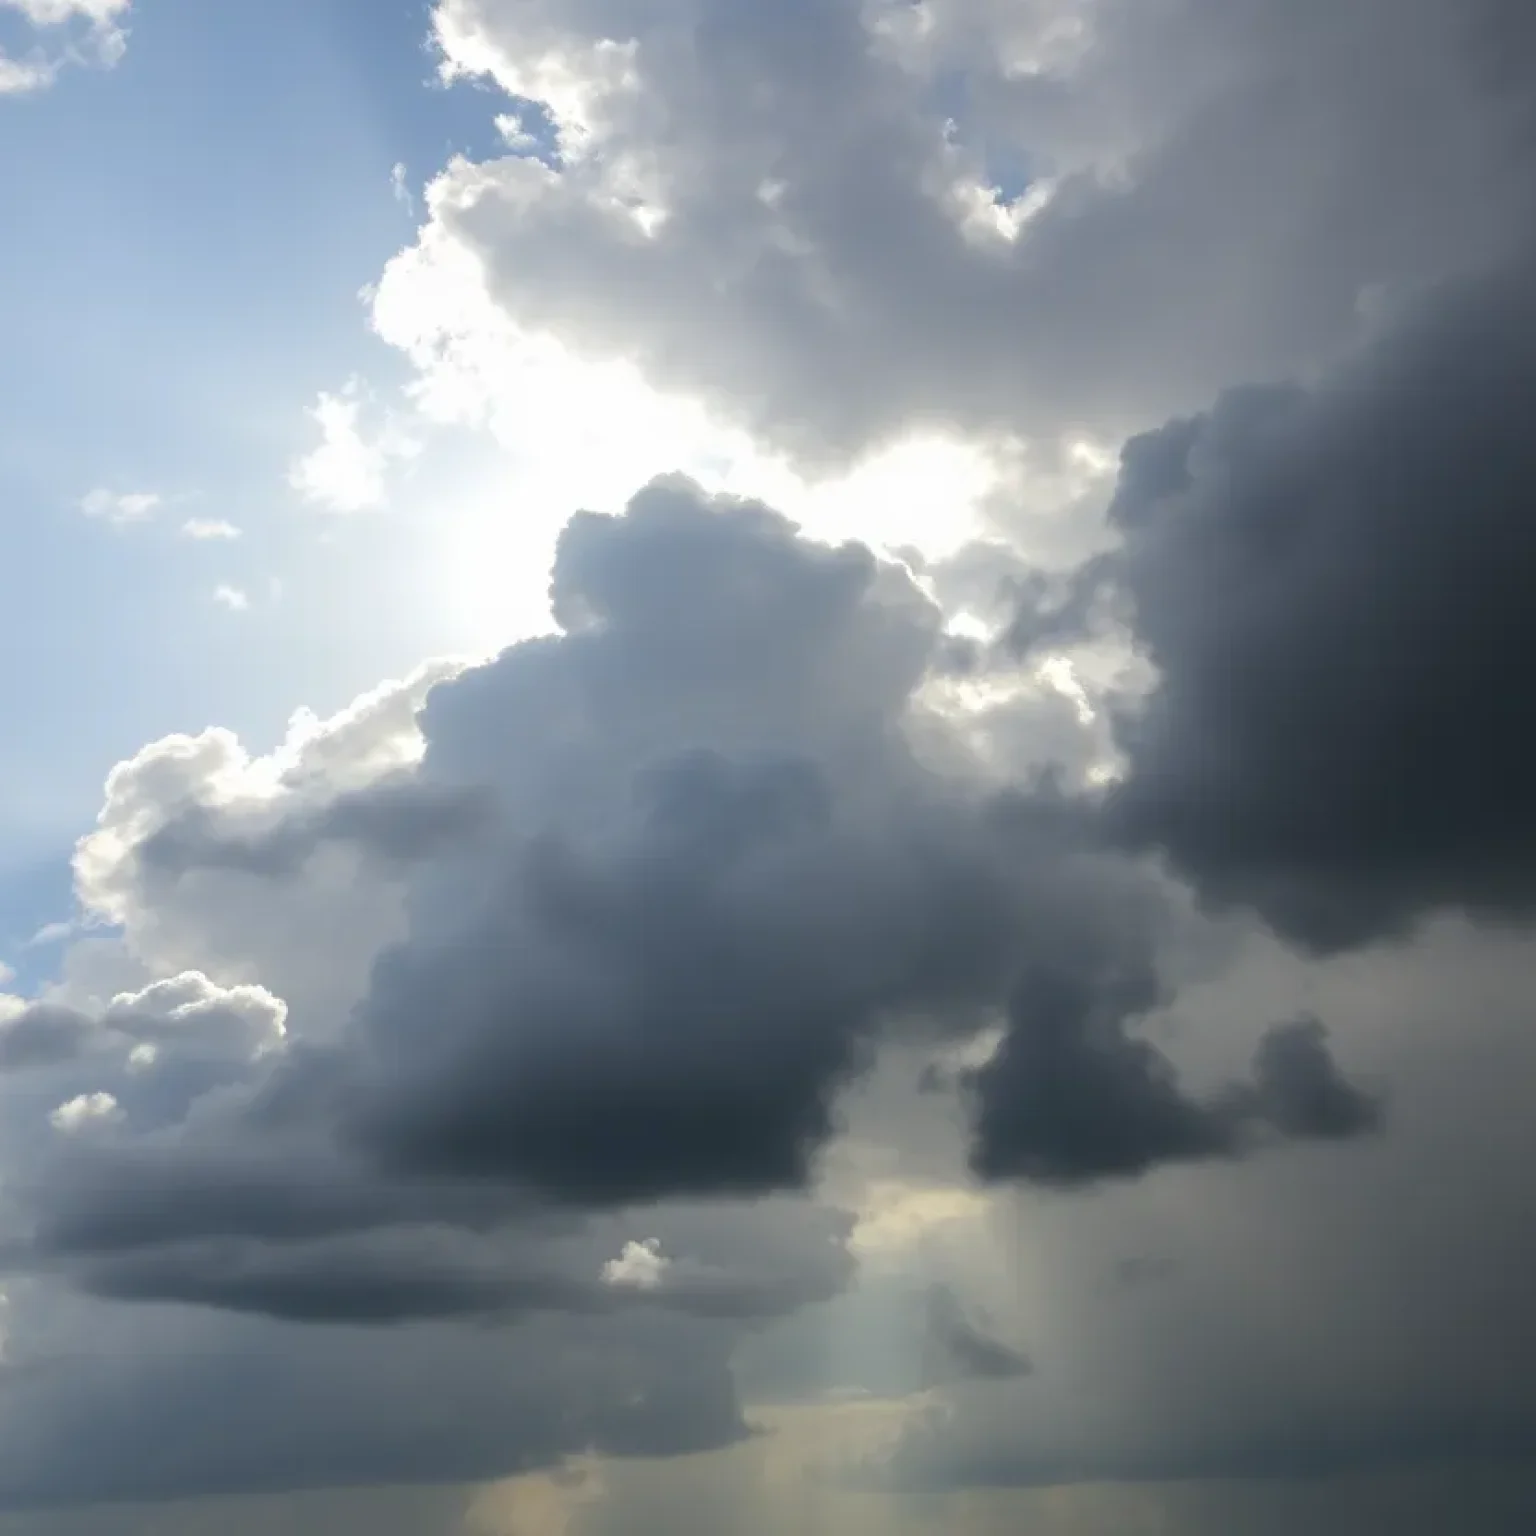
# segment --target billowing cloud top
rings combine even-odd
[[[1373,1123],[1370,1101],[1336,1077],[1317,1024],[1277,1026],[1260,1049],[1254,1079],[1191,1097],[1159,1051],[1126,1029],[1165,1000],[1156,948],[1168,898],[1134,869],[1096,852],[1080,813],[1055,790],[1000,787],[923,695],[947,654],[937,612],[905,571],[858,548],[817,546],[763,506],[712,501],[681,481],[644,490],[621,517],[579,514],[563,535],[552,587],[561,630],[439,682],[424,699],[420,764],[386,769],[369,787],[271,795],[258,810],[192,798],[138,822],[139,840],[113,854],[142,896],[204,874],[292,886],[331,844],[410,865],[407,938],[384,951],[351,1020],[228,1039],[241,1071],[224,1093],[200,1098],[169,1141],[163,1113],[75,1139],[38,1195],[36,1261],[76,1266],[91,1287],[187,1295],[209,1239],[248,1241],[260,1273],[224,1290],[230,1304],[293,1310],[293,1265],[311,1270],[315,1240],[426,1223],[479,1231],[552,1209],[616,1210],[662,1200],[805,1191],[834,1128],[834,1102],[884,1040],[954,1041],[1002,1018],[1002,1045],[965,1080],[977,1106],[976,1170],[1070,1185],[1141,1172],[1163,1161],[1228,1157],[1283,1136],[1348,1135]],[[97,1020],[42,1002],[6,1022],[3,1055],[14,1069],[91,1063],[98,1035],[161,1049],[168,1037],[138,1022],[162,1007],[213,1049],[212,1006],[233,1021],[252,989],[209,1004],[195,975],[113,1002]],[[515,1291],[478,1278],[438,1285],[444,1310],[505,1305]],[[83,869],[100,868],[100,834],[82,847]],[[130,802],[130,767],[115,782],[115,799]]]

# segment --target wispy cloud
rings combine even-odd
[[[74,922],[61,920],[48,923],[39,928],[27,942],[28,949],[46,947],[58,944],[70,938],[75,932]]]
[[[244,612],[250,608],[250,598],[243,589],[229,584],[220,584],[214,588],[212,596],[214,602],[232,612]]]
[[[78,503],[79,510],[88,517],[117,526],[124,526],[145,521],[154,515],[163,501],[158,493],[146,491],[118,492],[98,486],[89,492]]]
[[[415,199],[409,187],[407,166],[402,162],[397,162],[391,169],[391,187],[394,198],[406,211],[414,216],[416,209]]]
[[[242,530],[226,520],[218,519],[192,518],[183,523],[180,530],[183,537],[198,541],[233,541],[242,537]]]
[[[360,384],[353,379],[340,394],[322,393],[309,414],[320,429],[321,442],[292,466],[288,483],[306,500],[335,512],[350,513],[379,507],[386,500],[389,468],[396,462],[416,456],[420,445],[387,422],[375,434],[366,433],[362,420],[364,403]]]

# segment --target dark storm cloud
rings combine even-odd
[[[73,1148],[55,1160],[35,1233],[41,1253],[65,1260],[210,1241],[251,1239],[276,1245],[299,1245],[318,1238],[440,1221],[470,1232],[483,1231],[526,1210],[526,1203],[490,1185],[390,1182],[340,1160],[325,1142],[236,1139],[241,1126],[216,1119],[202,1134],[144,1144]]]
[[[0,1402],[0,1508],[132,1501],[309,1488],[487,1481],[561,1464],[567,1457],[681,1455],[728,1446],[749,1434],[728,1367],[731,1333],[656,1315],[546,1317],[521,1327],[465,1328],[422,1323],[396,1329],[387,1346],[361,1329],[293,1327],[258,1318],[216,1318],[154,1308],[141,1313],[136,1342],[87,1361],[74,1354],[8,1383]]]
[[[972,1165],[980,1175],[1070,1189],[1113,1178],[1135,1177],[1161,1164],[1234,1157],[1275,1139],[1345,1139],[1371,1131],[1379,1122],[1379,1107],[1372,1097],[1343,1078],[1327,1049],[1326,1033],[1315,1019],[1274,1026],[1263,1035],[1255,1055],[1251,1078],[1200,1098],[1182,1089],[1173,1065],[1153,1044],[1128,1032],[1127,1022],[1159,1001],[1148,976],[1113,979],[1091,988],[1079,976],[1046,967],[1033,969],[1017,986],[1010,1004],[1010,1026],[993,1058],[969,1078],[978,1120]]]
[[[603,1204],[689,1193],[756,1193],[805,1183],[814,1151],[832,1134],[832,1096],[862,1064],[878,1025],[894,1010],[960,1007],[984,997],[1004,964],[1014,903],[1004,872],[990,867],[975,831],[941,818],[845,830],[819,776],[805,764],[743,764],[692,755],[647,772],[638,835],[616,848],[537,847],[512,905],[447,953],[403,951],[385,962],[365,1021],[399,1048],[398,1068],[368,1119],[369,1141],[416,1168],[526,1180],[554,1198]],[[462,1031],[457,1041],[425,1038],[425,1019]]]
[[[416,1262],[387,1248],[348,1256],[326,1249],[294,1252],[238,1242],[225,1248],[157,1248],[93,1262],[77,1275],[82,1289],[105,1299],[171,1302],[265,1315],[294,1322],[338,1325],[400,1324],[419,1319],[512,1316],[531,1311],[587,1312],[600,1308],[596,1283],[583,1287],[560,1275],[520,1277],[472,1270],[461,1265]]]
[[[437,689],[425,711],[426,773],[493,767],[474,738],[550,739],[517,706],[537,698],[540,720],[583,706],[583,755],[556,741],[562,788],[628,761],[631,771],[586,811],[603,834],[540,831],[507,865],[489,903],[447,943],[409,943],[385,958],[358,1020],[392,1064],[364,1119],[375,1152],[408,1168],[523,1182],[558,1200],[603,1205],[685,1194],[754,1193],[804,1184],[832,1129],[835,1094],[863,1065],[881,1027],[905,1018],[942,1033],[964,1028],[1048,948],[1079,1006],[1050,1017],[1021,1004],[983,1094],[978,1165],[994,1174],[1034,1176],[1038,1167],[998,1150],[1016,1126],[1034,1123],[1038,1095],[1073,1094],[1124,1142],[1120,1153],[1062,1139],[1049,1172],[1084,1181],[1146,1168],[1171,1157],[1237,1151],[1239,1137],[1205,1132],[1201,1115],[1169,1089],[1156,1105],[1087,1032],[1149,1004],[1156,987],[1157,906],[1134,876],[1079,865],[1074,808],[1048,795],[1004,798],[921,768],[901,738],[914,695],[942,646],[932,616],[901,574],[854,548],[825,551],[764,510],[709,503],[681,484],[643,492],[623,519],[579,518],[562,544],[553,589],[567,639],[513,650],[488,669]],[[1052,1081],[1047,1092],[1013,1067],[1032,1060]]]
[[[837,1097],[892,1035],[955,1043],[1006,1012],[1004,1045],[976,1080],[976,1168],[987,1176],[1081,1185],[1195,1157],[1240,1156],[1264,1138],[1341,1134],[1343,1098],[1319,1036],[1214,1107],[1185,1095],[1167,1062],[1131,1033],[1163,994],[1158,968],[1169,919],[1160,887],[1132,864],[1094,848],[1083,808],[1053,789],[1004,793],[954,745],[937,761],[917,754],[923,689],[945,647],[937,614],[904,571],[855,546],[824,548],[764,507],[711,499],[677,480],[645,489],[622,517],[579,515],[562,536],[551,592],[564,633],[524,643],[434,689],[421,716],[427,751],[411,794],[369,802],[369,839],[398,847],[386,813],[495,796],[499,814],[474,841],[414,867],[408,939],[385,952],[345,1034],[331,1045],[283,1050],[261,1079],[197,1103],[178,1137],[142,1142],[130,1127],[70,1148],[39,1198],[37,1252],[99,1291],[339,1317],[352,1286],[359,1318],[533,1305],[514,1268],[497,1285],[456,1250],[378,1247],[374,1286],[365,1234],[426,1225],[486,1233],[545,1205],[574,1215],[692,1197],[749,1196],[804,1189],[837,1125]],[[845,1258],[843,1240],[806,1246],[803,1275],[776,1291],[680,1257],[650,1298],[692,1310],[788,1306],[837,1286],[825,1264]],[[566,1304],[596,1305],[594,1257]],[[251,873],[283,874],[286,863],[250,861]]]
[[[848,1215],[801,1199],[754,1205],[747,1216],[679,1207],[634,1218],[654,1234],[650,1265],[637,1277],[614,1265],[634,1242],[630,1217],[597,1218],[539,1207],[491,1182],[392,1184],[340,1170],[312,1149],[307,1157],[269,1158],[264,1181],[225,1152],[223,1169],[183,1154],[152,1163],[140,1154],[110,1182],[95,1159],[69,1165],[49,1193],[51,1212],[35,1229],[30,1261],[67,1273],[85,1292],[113,1299],[170,1301],[304,1322],[368,1324],[452,1317],[507,1319],[533,1312],[595,1314],[650,1308],[727,1322],[779,1316],[839,1294],[852,1274]]]
[[[1383,1110],[1378,1099],[1343,1077],[1329,1052],[1325,1027],[1315,1018],[1305,1017],[1266,1031],[1255,1053],[1252,1098],[1245,1107],[1249,1115],[1284,1136],[1322,1140],[1343,1140],[1377,1127]]]
[[[744,1235],[730,1224],[732,1269],[687,1261],[679,1268],[664,1260],[654,1284],[621,1284],[604,1277],[604,1262],[590,1229],[535,1218],[474,1238],[443,1224],[332,1236],[310,1243],[279,1245],[243,1237],[92,1255],[74,1274],[82,1290],[106,1299],[168,1301],[301,1323],[362,1326],[453,1318],[508,1322],[532,1313],[589,1316],[655,1309],[728,1324],[775,1318],[838,1295],[851,1277],[852,1262],[843,1242],[847,1224],[809,1206],[799,1225],[768,1222],[788,1240],[774,1260],[749,1263]]]
[[[1136,845],[1161,848],[1211,901],[1252,905],[1286,935],[1323,951],[1400,931],[1436,907],[1518,915],[1536,910],[1536,801],[1527,770],[1536,738],[1527,701],[1529,657],[1536,649],[1536,437],[1529,420],[1536,389],[1536,269],[1528,262],[1495,276],[1444,288],[1404,308],[1364,352],[1316,384],[1230,390],[1207,414],[1173,422],[1128,444],[1111,517],[1124,539],[1115,577],[1132,607],[1134,634],[1159,675],[1145,707],[1120,723],[1128,773],[1107,806],[1114,833]]]

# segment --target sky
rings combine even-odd
[[[0,0],[0,586],[7,620],[0,740],[0,1536],[289,1529],[399,1536],[775,1536],[781,1532],[1202,1536],[1515,1536],[1536,1521],[1536,1247],[1529,1218],[1536,841],[1524,659],[1535,648],[1536,20],[1519,0]]]

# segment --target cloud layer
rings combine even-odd
[[[319,399],[320,448],[292,468],[301,497],[391,520],[392,466],[428,482],[443,421],[489,427],[509,459],[686,450],[695,469],[561,510],[546,629],[488,655],[430,662],[326,717],[300,710],[265,754],[220,727],[160,737],[118,765],[73,863],[77,906],[55,980],[0,999],[0,1503],[29,1504],[535,1473],[566,1532],[803,1524],[817,1499],[883,1499],[971,1534],[1020,1524],[998,1490],[1117,1480],[1277,1480],[1530,1457],[1536,1251],[1528,1238],[1531,917],[1536,840],[1521,689],[1535,561],[1526,416],[1536,385],[1531,7],[1516,0],[784,0],[438,0],[431,13],[441,64],[503,118],[495,153],[453,159],[426,188],[420,228],[367,294],[374,326],[411,369],[399,401],[361,381]],[[817,510],[854,495],[870,540],[818,539],[769,503],[716,491],[771,466]],[[473,575],[514,589],[537,496],[510,496]],[[31,23],[119,39],[125,5],[27,3]],[[149,494],[102,487],[81,507],[116,523],[154,512]],[[776,1469],[748,1499],[729,1480],[758,1450]],[[608,1457],[577,1497],[568,1464]]]
[[[70,1096],[110,1092],[124,1122],[95,1125],[43,1172],[35,1197],[33,1253],[94,1291],[355,1320],[562,1306],[582,1311],[611,1301],[592,1258],[586,1282],[540,1268],[539,1229],[658,1201],[793,1194],[811,1189],[842,1095],[892,1039],[952,1044],[1003,1018],[1002,1045],[968,1079],[977,1107],[974,1167],[985,1176],[1081,1186],[1175,1161],[1233,1157],[1280,1138],[1347,1137],[1374,1126],[1372,1102],[1337,1075],[1317,1023],[1278,1026],[1260,1039],[1254,1075],[1193,1098],[1136,1025],[1165,999],[1158,952],[1168,897],[1133,867],[1097,854],[1072,807],[1052,792],[999,788],[923,697],[946,652],[937,612],[900,567],[806,541],[779,515],[668,482],[641,492],[622,517],[578,515],[563,536],[552,588],[561,631],[442,680],[425,696],[420,764],[386,769],[368,788],[292,790],[250,808],[180,798],[138,815],[131,850],[100,833],[81,848],[82,869],[130,865],[148,902],[199,876],[288,888],[333,844],[406,870],[407,937],[382,953],[353,1016],[286,1037],[286,1011],[259,988],[222,993],[197,974],[114,1001],[98,1019],[46,1002],[18,1012],[0,1038],[13,1067],[82,1066],[121,1041],[127,1064]],[[785,1287],[743,1274],[705,1282],[687,1253],[637,1296],[707,1310],[752,1311],[835,1289],[836,1266]],[[193,1092],[161,1086],[184,1036],[207,1053]],[[128,767],[114,788],[125,805],[155,781]],[[237,1025],[253,1008],[271,1017],[258,1039]],[[509,1266],[504,1235],[531,1255]]]

